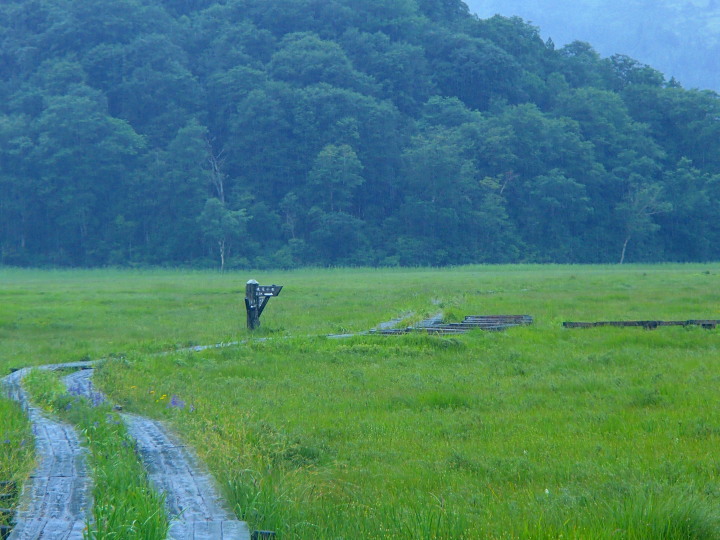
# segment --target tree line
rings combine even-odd
[[[703,261],[720,259],[720,97],[712,91],[686,90],[656,70],[625,56],[602,57],[587,43],[575,42],[561,48],[540,38],[538,29],[517,18],[478,19],[458,0],[9,0],[0,7],[0,264],[27,266],[171,265],[290,268],[305,265],[441,265],[484,262],[544,262]]]

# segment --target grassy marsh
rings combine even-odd
[[[207,461],[239,514],[257,528],[277,530],[284,538],[703,538],[720,538],[720,468],[716,456],[720,433],[718,402],[720,332],[694,328],[565,330],[562,320],[720,318],[720,265],[664,265],[615,267],[551,266],[467,267],[443,270],[326,270],[247,275],[167,272],[45,272],[0,270],[0,296],[15,299],[0,306],[1,367],[104,357],[112,358],[96,374],[104,390],[127,409],[170,421]],[[366,336],[334,341],[318,335],[363,330],[410,311],[418,318],[441,310],[450,318],[473,314],[533,314],[536,324],[502,333],[475,332],[456,338]],[[240,292],[249,277],[286,286],[263,314],[261,335],[277,339],[200,352],[152,353],[182,345],[246,339]]]

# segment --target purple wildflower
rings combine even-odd
[[[168,404],[168,408],[173,408],[171,407],[182,409],[186,406],[184,401],[179,399],[176,395],[172,395],[170,402]]]
[[[105,398],[103,394],[99,392],[92,392],[91,396],[92,404],[96,407],[105,402]]]

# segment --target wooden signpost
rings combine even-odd
[[[247,314],[247,328],[251,330],[259,327],[260,323],[259,319],[268,302],[271,297],[279,295],[283,287],[280,285],[261,286],[256,280],[249,280],[246,285],[245,296],[245,302]]]

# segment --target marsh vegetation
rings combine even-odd
[[[0,271],[0,330],[4,346],[1,367],[105,357],[95,381],[123,409],[168,421],[205,459],[237,513],[254,528],[276,530],[282,538],[653,538],[720,538],[720,470],[714,457],[720,437],[718,331],[695,328],[566,330],[562,320],[719,318],[718,265],[665,265],[661,266],[478,266],[439,270],[328,270],[253,274],[262,283],[282,283],[286,289],[263,315],[262,342],[247,334],[240,302],[246,276],[210,273],[85,271],[81,272]],[[499,333],[477,332],[450,338],[424,336],[358,336],[342,340],[327,340],[325,333],[362,331],[404,313],[430,316],[441,309],[451,319],[470,314],[532,314],[535,325]],[[242,341],[240,345],[195,352],[156,353],[191,344]],[[3,429],[12,422],[22,434],[22,414],[4,401]],[[2,464],[21,449],[18,436],[2,446]]]

